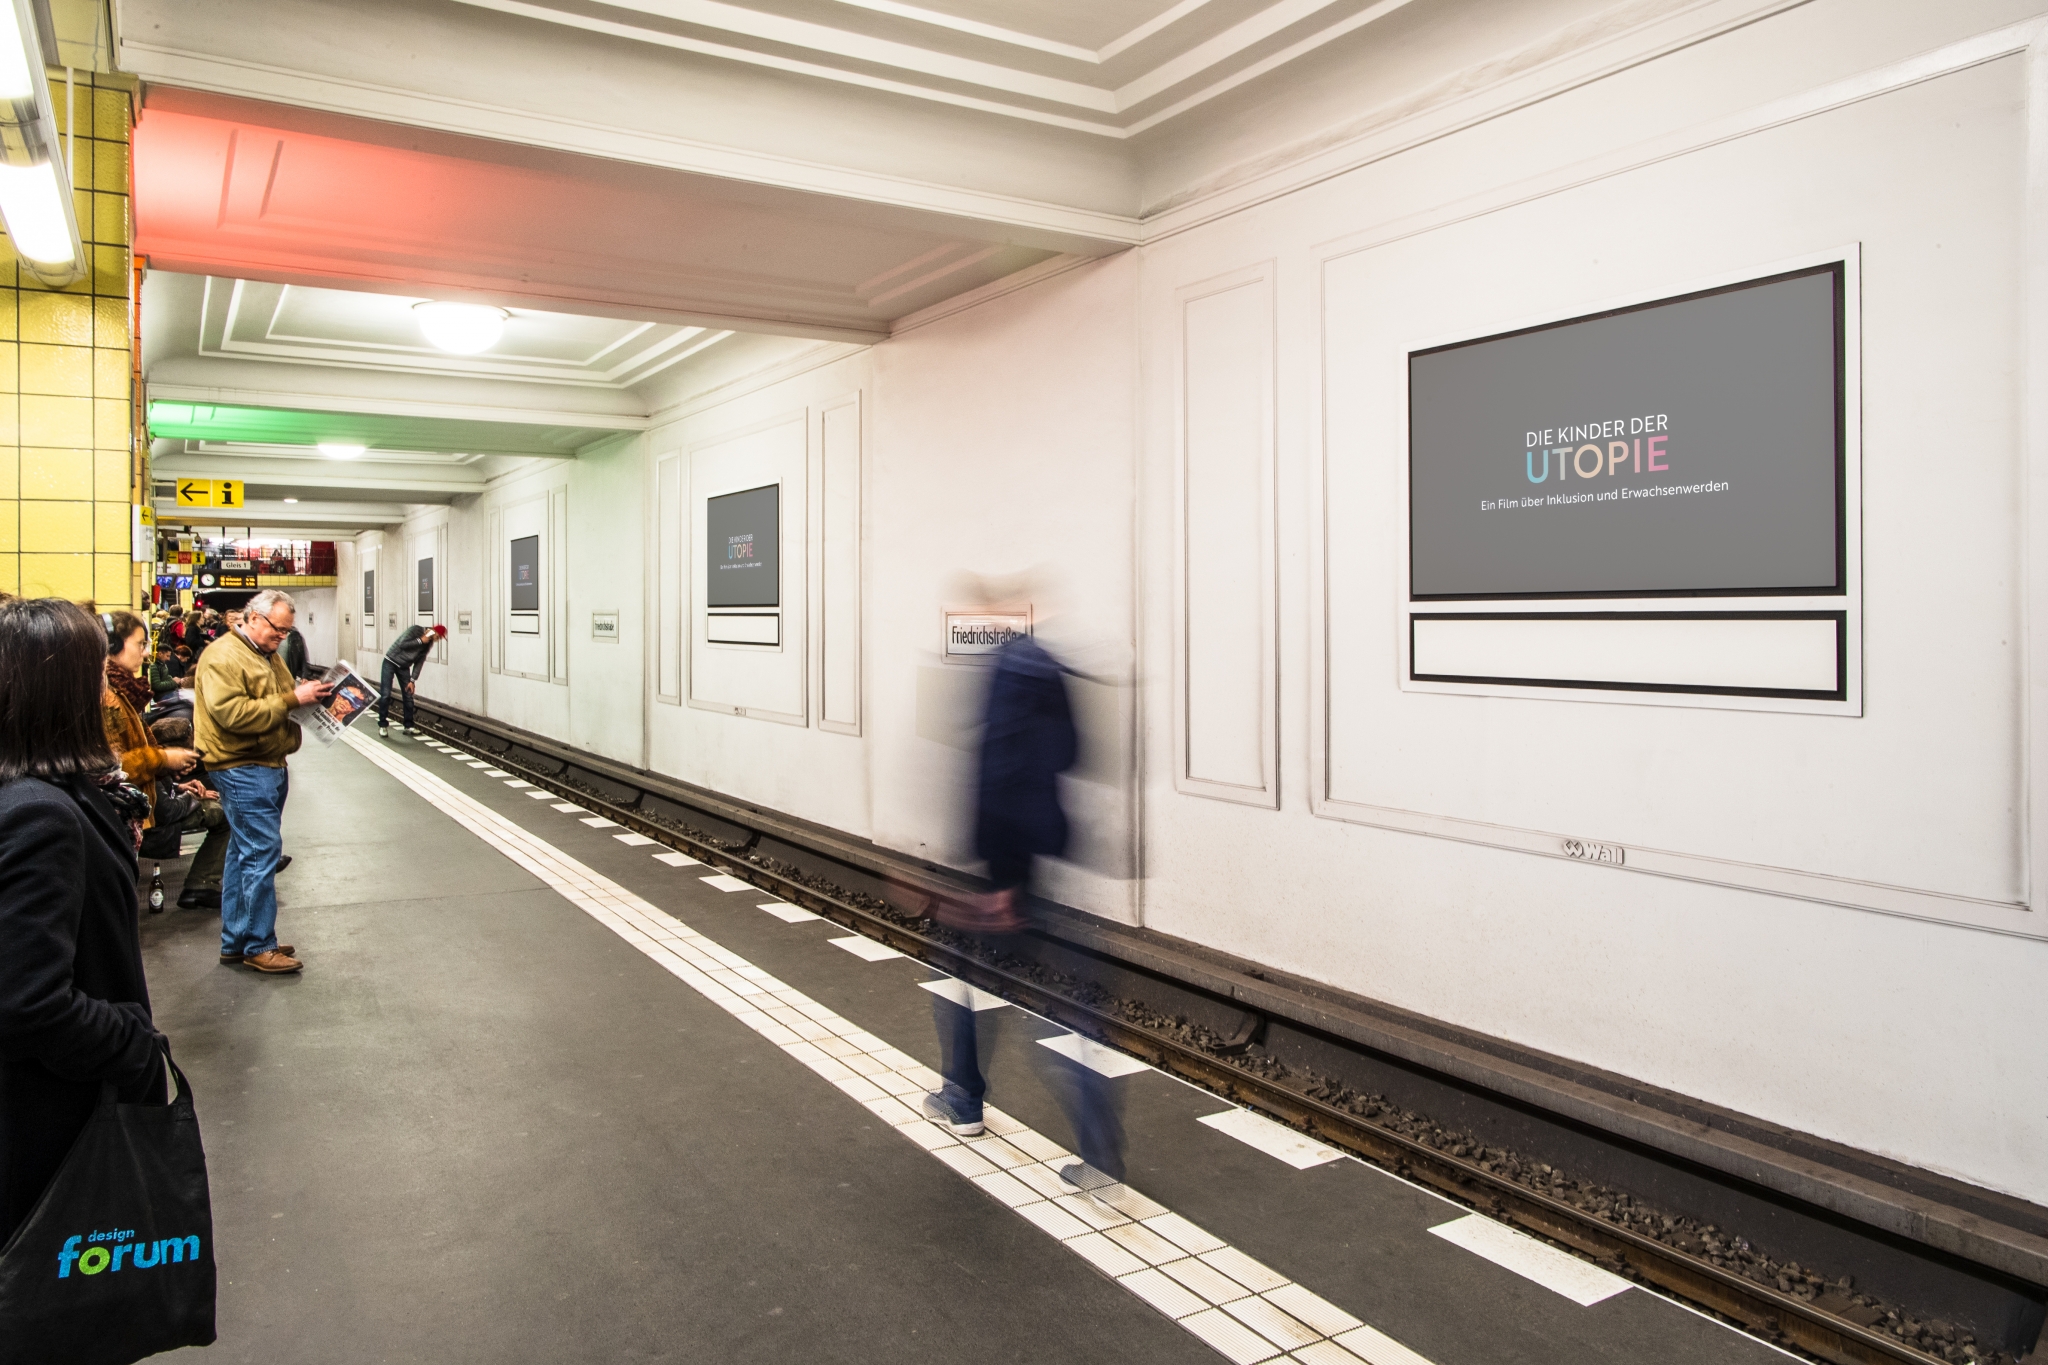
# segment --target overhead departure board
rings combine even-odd
[[[779,607],[779,486],[773,484],[706,499],[707,607]]]
[[[1410,595],[1416,600],[1840,593],[1845,583],[1844,269],[1837,264],[1410,354]]]

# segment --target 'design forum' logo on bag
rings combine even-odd
[[[135,1230],[102,1231],[70,1236],[57,1256],[59,1279],[70,1278],[74,1268],[82,1275],[94,1276],[104,1272],[120,1272],[125,1266],[139,1269],[198,1260],[201,1253],[201,1239],[196,1235],[141,1242],[135,1240]],[[81,1243],[94,1243],[80,1251]]]

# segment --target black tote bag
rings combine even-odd
[[[100,1103],[37,1204],[0,1254],[0,1365],[124,1365],[176,1347],[214,1342],[216,1277],[207,1171],[190,1085],[173,1064],[179,1096],[167,1106],[118,1103],[112,1085],[103,1086]]]

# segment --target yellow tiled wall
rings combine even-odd
[[[73,180],[78,221],[94,266],[89,277],[55,292],[37,282],[0,232],[0,591],[93,600],[103,607],[135,603],[147,568],[130,562],[132,511],[143,485],[137,458],[132,409],[130,148],[131,94],[116,78],[78,72],[72,104],[76,135]],[[53,82],[53,102],[63,123],[67,98],[61,77]]]

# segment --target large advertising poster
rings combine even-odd
[[[540,581],[539,576],[540,536],[534,535],[513,539],[510,543],[510,582],[509,607],[513,613],[538,613],[540,609]]]
[[[769,485],[707,499],[707,607],[779,607],[779,485]]]
[[[1842,593],[1845,589],[1843,268],[1832,265],[1410,354],[1410,538],[1412,595],[1416,600]]]

